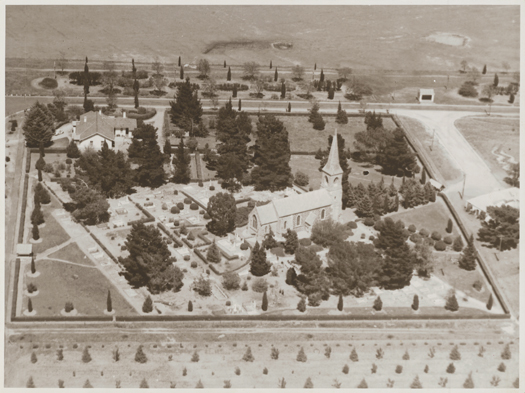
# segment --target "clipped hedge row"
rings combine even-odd
[[[235,205],[247,202],[249,202],[253,199],[249,198],[241,198],[243,199],[235,200],[235,204],[237,204]]]
[[[87,229],[83,223],[82,224],[88,231],[90,235],[95,241],[102,249],[111,259],[111,260],[120,265],[119,261],[118,260],[102,243],[94,234]]]
[[[19,225],[18,242],[19,243],[23,243],[24,241],[24,235],[25,221],[27,205],[28,183],[28,175],[26,172],[24,180],[24,187],[22,197],[22,206]]]
[[[20,263],[21,263],[19,258],[16,258],[15,265],[15,273],[14,277],[13,294],[12,302],[11,317],[11,321],[14,321],[16,317],[17,295],[18,297],[18,286],[20,271]]]
[[[194,251],[197,256],[216,274],[218,275],[222,275],[223,273],[220,272],[213,266],[214,265],[209,263],[204,255],[200,250],[196,249]]]
[[[28,151],[26,153],[26,165],[25,172],[28,173],[30,172],[31,160],[31,153],[30,155],[31,149],[27,149]]]
[[[187,193],[185,191],[181,191],[186,197],[190,199],[200,207],[207,211],[207,206],[205,206],[201,203],[195,199]],[[198,179],[194,182],[199,182],[202,180]],[[191,180],[190,181],[191,183]]]
[[[150,119],[155,116],[157,112],[155,108],[150,108],[147,113],[143,114],[128,111],[127,113],[127,117],[131,119],[144,120],[142,121]]]
[[[212,243],[213,242],[209,240],[206,236],[201,233],[200,233],[196,236],[200,239],[207,245],[211,245]]]
[[[165,225],[159,222],[157,225],[178,247],[182,247],[183,245],[183,244],[179,239],[172,235],[170,231],[165,227]]]
[[[187,245],[190,249],[193,249],[193,245],[186,239],[185,238],[181,238],[182,242]]]
[[[87,322],[94,321],[92,322],[99,321],[104,321],[111,322],[113,318],[112,316],[72,316],[68,317],[64,316],[38,316],[30,317],[25,316],[21,317],[17,317],[12,321],[17,322],[52,322],[75,321],[82,321]]]
[[[149,218],[144,218],[137,220],[130,221],[129,220],[128,225],[132,226],[131,225],[139,223],[144,223],[144,224],[156,221],[154,217],[147,217]]]

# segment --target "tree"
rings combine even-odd
[[[178,59],[178,66],[181,67],[181,56],[179,56]]]
[[[485,64],[482,71],[482,74],[485,75],[487,71],[487,67],[486,64]]]
[[[277,66],[274,73],[274,82],[277,82],[278,78],[278,71]]]
[[[347,67],[344,67],[337,70],[338,72],[339,78],[340,78],[344,81],[346,81],[353,71],[351,68]]]
[[[225,289],[230,290],[236,290],[240,288],[240,277],[238,273],[232,272],[226,272],[222,277],[222,284]]]
[[[226,77],[227,81],[231,81],[231,67],[228,67],[227,78]]]
[[[272,264],[266,259],[266,252],[264,248],[260,246],[257,241],[254,247],[251,252],[250,272],[255,276],[260,277],[270,273]]]
[[[486,86],[483,88],[483,93],[487,98],[490,104],[492,102],[492,98],[496,93],[496,89],[494,85],[492,84],[488,85],[484,85]]]
[[[368,388],[368,386],[366,382],[365,378],[363,378],[357,387],[358,388]]]
[[[26,384],[26,387],[29,388],[34,388],[36,387],[34,383],[33,378],[34,377],[30,376]]]
[[[41,144],[48,146],[54,133],[54,118],[47,106],[41,104],[37,101],[29,110],[26,114],[24,123],[22,128],[24,132],[24,136],[26,141],[26,146],[31,147],[37,147]]]
[[[271,359],[276,360],[279,358],[279,350],[275,347],[272,346],[271,353]]]
[[[154,73],[161,76],[164,69],[164,66],[157,55],[155,57],[151,65],[152,70],[156,72]],[[133,69],[134,67],[134,61],[133,63]]]
[[[469,374],[463,385],[463,388],[474,388],[474,383],[472,377],[472,373],[469,373]]]
[[[313,123],[313,128],[320,131],[324,130],[326,124],[322,116],[322,115],[319,114],[315,119]]]
[[[314,388],[313,382],[312,381],[310,377],[308,377],[305,383],[304,388]],[[284,381],[284,378],[283,379]]]
[[[489,310],[491,310],[493,305],[493,297],[492,293],[491,293],[487,302],[486,307]]]
[[[348,117],[346,111],[341,109],[341,104],[339,101],[339,105],[335,121],[336,121],[336,123],[343,125],[348,123]]]
[[[452,233],[453,228],[453,224],[452,219],[449,218],[447,223],[446,232],[448,233]]]
[[[284,79],[283,82],[281,84],[281,96],[280,94],[281,99],[284,99],[286,96],[286,86],[284,82]]]
[[[211,197],[210,198],[207,207],[207,212],[212,220],[206,225],[209,231],[217,236],[223,236],[233,231],[235,227],[236,205],[235,200],[232,194],[220,192]]]
[[[37,225],[37,226],[42,224],[45,222],[43,214],[41,208],[40,203],[36,204],[31,215],[31,222],[33,225]]]
[[[410,388],[415,389],[422,389],[423,387],[420,381],[418,376],[416,374],[416,376],[410,386]]]
[[[382,167],[382,172],[387,175],[395,175],[402,176],[400,175],[412,176],[416,169],[417,165],[415,154],[411,152],[406,141],[404,132],[401,128],[397,128],[393,133],[394,138],[378,157],[378,162]]]
[[[157,142],[157,128],[150,124],[142,123],[134,133],[132,143],[127,151],[131,161],[139,166],[134,170],[135,174],[135,181],[142,187],[158,188],[165,183],[166,175],[164,168],[165,157],[160,148]]]
[[[150,296],[148,295],[145,300],[142,307],[142,311],[146,313],[152,312],[153,310],[153,302]]]
[[[88,347],[86,346],[83,351],[82,357],[82,361],[85,363],[89,363],[92,359],[90,354],[89,351]]]
[[[180,141],[176,152],[173,158],[173,163],[175,166],[175,171],[174,175],[171,180],[173,182],[179,184],[188,184],[190,180],[190,169],[189,167],[191,159],[189,153],[185,151],[184,144],[184,138],[180,138]]]
[[[329,247],[334,244],[339,243],[344,241],[348,235],[347,230],[345,226],[329,218],[324,220],[319,220],[315,222],[312,228],[311,240],[315,243],[324,247]]]
[[[320,77],[319,81],[322,82],[324,81],[324,72],[322,68],[321,70]]]
[[[193,310],[193,304],[191,300],[188,302],[188,312],[192,312]]]
[[[146,379],[144,377],[140,384],[139,388],[149,388],[149,386]]]
[[[196,384],[195,388],[204,388],[202,381],[199,379],[198,383]]]
[[[148,361],[147,357],[143,350],[143,346],[141,345],[139,345],[136,352],[135,357],[135,362],[144,364],[145,363]]]
[[[308,121],[312,123],[314,123],[317,117],[320,116],[319,111],[319,103],[316,101],[314,101],[311,108],[309,110],[310,114],[309,115]]]
[[[39,230],[38,225],[34,224],[33,224],[32,231],[32,237],[35,241],[40,239]]]
[[[453,312],[457,311],[459,308],[459,306],[455,294],[451,294],[446,300],[445,309]]]
[[[461,355],[459,351],[459,349],[457,345],[455,345],[451,351],[449,355],[450,360],[456,360],[454,361],[461,360]]]
[[[491,206],[487,207],[487,213],[490,219],[481,221],[482,228],[478,232],[478,237],[481,242],[487,243],[489,247],[498,248],[501,250],[509,250],[517,247],[519,240],[519,209],[506,205],[500,206]]]
[[[298,237],[296,232],[295,231],[288,228],[286,234],[283,236],[285,237],[284,250],[286,254],[294,254],[299,245]]]
[[[81,155],[80,151],[75,141],[73,140],[68,144],[67,151],[67,157],[70,158],[79,158]]]
[[[36,270],[35,261],[33,257],[31,260],[31,274],[35,274],[36,272]]]
[[[212,292],[211,285],[211,281],[201,276],[193,282],[192,286],[194,291],[196,291],[199,295],[204,296],[211,296]]]
[[[414,251],[415,260],[414,264],[417,271],[418,276],[424,278],[429,278],[434,268],[435,260],[434,254],[432,248],[430,244],[430,240],[426,238],[416,244],[413,251]]]
[[[306,355],[303,347],[301,347],[298,353],[296,360],[300,362],[305,362],[307,361],[307,357]]]
[[[295,65],[292,69],[293,80],[295,81],[299,81],[303,79],[304,73],[305,72],[304,67],[303,67],[300,65]]]
[[[496,87],[498,86],[499,82],[499,78],[497,74],[498,73],[495,73],[493,82],[493,86]],[[489,98],[490,100],[490,97]]]
[[[217,263],[221,262],[221,254],[219,249],[217,245],[214,241],[207,251],[206,258],[208,262]]]
[[[163,153],[167,155],[168,157],[171,156],[172,152],[170,140],[168,139],[166,139],[165,142],[163,149]]]
[[[150,81],[155,87],[157,92],[161,93],[162,92],[164,87],[168,84],[168,79],[163,76],[164,75],[157,74],[152,76],[151,75]],[[138,94],[135,94],[135,97],[138,97]]]
[[[343,297],[341,293],[339,296],[337,307],[337,308],[339,311],[343,311]]]
[[[187,123],[196,124],[200,123],[202,116],[202,106],[200,100],[198,99],[197,92],[192,86],[188,77],[186,81],[177,87],[177,93],[175,97],[175,101],[170,101],[171,111],[170,109],[171,122],[176,125],[182,128],[187,127]]]
[[[105,71],[102,76],[102,80],[105,87],[104,90],[106,95],[107,95],[106,99],[109,109],[113,109],[117,107],[117,100],[115,91],[115,87],[118,81],[118,75],[116,71],[116,64],[111,61],[105,61],[103,64],[103,68]]]
[[[258,63],[251,61],[253,62],[246,62],[243,64],[244,72],[244,79],[255,79],[256,77],[259,73],[259,67],[260,67]]]
[[[253,362],[254,360],[253,353],[252,355],[251,347],[248,346],[244,355],[243,356],[242,360],[248,362]]]
[[[262,306],[261,307],[262,311],[267,311],[268,307],[268,304],[267,291],[264,291],[262,302]]]
[[[419,298],[417,294],[415,294],[413,298],[412,306],[411,306],[414,311],[417,311],[419,307]]]
[[[151,293],[154,294],[170,290],[177,292],[183,285],[183,273],[179,268],[173,265],[174,259],[171,255],[166,243],[159,230],[153,226],[147,226],[140,222],[132,225],[131,231],[128,235],[125,244],[130,254],[125,258],[120,257],[119,260],[126,270],[123,275],[133,287],[139,287],[146,286]]]
[[[373,306],[374,310],[379,311],[383,310],[382,309],[382,301],[379,295],[374,301]]]
[[[199,78],[201,79],[205,79],[207,78],[211,68],[210,69],[210,65],[207,59],[200,59],[198,65],[197,64],[197,69],[199,72],[200,73]]]
[[[179,76],[181,80],[184,80],[184,68],[182,67],[180,67]]]
[[[254,153],[253,158],[253,162],[255,166],[251,172],[251,176],[254,183],[254,188],[256,191],[269,190],[273,192],[281,190],[291,186],[293,182],[293,177],[289,163],[291,155],[290,144],[288,137],[288,132],[284,126],[283,122],[278,119],[273,115],[260,116],[257,125],[257,137],[253,149]]]
[[[301,297],[301,298],[297,305],[297,309],[301,312],[305,312],[306,310],[306,302],[304,297]]]
[[[110,290],[108,290],[107,299],[107,312],[111,312],[113,311],[112,304],[111,294]]]

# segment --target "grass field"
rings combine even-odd
[[[41,274],[37,277],[30,280],[38,286],[39,294],[31,299],[38,316],[60,316],[60,311],[64,308],[65,302],[71,301],[80,315],[103,315],[106,308],[107,291],[111,289],[112,304],[117,314],[136,315],[135,311],[119,293],[101,272],[97,268],[84,267],[46,259],[37,263],[37,269]],[[24,310],[27,306],[27,300],[24,300]]]
[[[9,343],[8,348],[14,359],[6,367],[6,387],[23,387],[31,375],[37,388],[58,386],[58,379],[63,380],[66,388],[81,388],[88,378],[94,388],[114,388],[118,380],[122,388],[137,388],[144,378],[150,388],[167,388],[171,387],[193,389],[200,380],[205,389],[221,389],[227,379],[233,388],[278,388],[279,379],[285,378],[286,388],[298,389],[304,386],[306,379],[310,377],[315,388],[332,388],[335,380],[341,383],[341,388],[356,388],[364,378],[369,388],[386,388],[389,380],[394,381],[394,389],[408,389],[417,374],[424,388],[439,388],[440,378],[448,378],[447,388],[462,388],[467,375],[471,372],[475,388],[489,388],[492,377],[496,374],[500,379],[499,388],[511,388],[518,375],[518,343],[510,344],[511,360],[505,360],[506,372],[497,371],[498,365],[502,362],[501,353],[508,341],[470,340],[432,340],[418,341],[382,340],[376,341],[333,338],[312,340],[303,338],[283,341],[276,336],[275,340],[260,339],[248,340],[228,336],[227,341],[211,342],[196,341],[192,342],[175,340],[171,337],[157,341],[133,341],[119,337],[118,341],[79,342],[62,340],[58,341],[20,342]],[[143,344],[147,362],[142,364],[133,361],[139,344]],[[458,346],[461,360],[452,361],[449,357],[454,344]],[[89,345],[90,363],[83,363],[81,359],[84,348]],[[255,359],[249,363],[242,359],[249,346]],[[63,345],[64,361],[58,361],[56,354],[59,345]],[[304,363],[296,360],[302,346],[307,359]],[[112,360],[112,352],[118,347],[120,355],[119,363]],[[273,346],[279,351],[278,359],[271,359],[270,354]],[[456,370],[452,375],[445,371],[450,363],[454,363]],[[357,361],[350,360],[349,356],[354,348],[357,354]],[[199,362],[190,362],[194,352],[199,354]],[[32,364],[30,360],[32,351],[37,357],[37,363]],[[377,360],[376,353],[380,349],[384,352],[383,358]],[[330,359],[323,354],[329,346],[331,351]],[[342,371],[345,364],[350,368],[348,374]],[[482,346],[485,351],[482,357],[477,356]],[[394,372],[398,365],[403,366],[400,373]],[[435,350],[433,357],[429,357],[430,347]],[[374,363],[377,367],[376,373],[370,372]],[[403,359],[404,353],[408,353],[408,359]],[[236,366],[240,371],[238,376],[235,372]],[[267,367],[267,374],[262,373]]]
[[[79,247],[77,243],[71,243],[66,246],[55,252],[49,255],[49,259],[57,259],[64,260],[87,266],[94,266],[93,262],[91,261]]]
[[[519,157],[520,125],[519,118],[490,117],[467,117],[456,121],[456,126],[487,164],[496,177],[500,180],[507,176],[506,168],[512,159],[519,163]]]
[[[328,6],[321,8],[314,6],[180,6],[174,7],[110,6],[93,8],[84,6],[8,6],[6,13],[6,57],[47,59],[60,58],[60,50],[70,59],[83,59],[87,54],[91,62],[98,59],[129,60],[151,62],[156,54],[163,61],[174,64],[180,54],[184,63],[195,63],[204,56],[213,64],[241,64],[247,61],[255,61],[267,66],[272,59],[274,67],[301,63],[310,69],[316,61],[318,68],[349,66],[355,68],[429,70],[442,69],[457,70],[461,60],[465,58],[480,69],[486,63],[490,73],[501,70],[501,60],[509,61],[513,71],[519,69],[520,18],[517,6],[341,6]],[[466,39],[456,46],[429,39],[435,32],[459,34]],[[278,50],[270,44],[277,42],[291,42],[293,47],[287,50]],[[136,20],[155,22],[137,27]],[[195,20],[207,29],[195,29]],[[184,35],[184,40],[179,40],[174,48],[173,40]],[[79,37],[89,37],[89,40],[79,41]],[[93,35],[93,30],[101,33]]]
[[[63,243],[69,239],[69,236],[51,214],[52,210],[60,207],[52,195],[50,205],[43,205],[42,209],[45,220],[45,226],[40,231],[40,237],[43,239],[41,243],[37,243],[33,245],[33,250],[36,254]],[[31,212],[27,213],[31,215]]]
[[[405,224],[405,228],[412,224],[416,226],[418,232],[423,228],[427,229],[431,234],[434,230],[442,234],[442,238],[447,235],[456,237],[459,233],[459,231],[455,223],[451,234],[446,233],[447,222],[449,218],[452,218],[444,202],[438,198],[436,202],[410,209],[405,211],[401,208],[399,212],[386,215],[395,221],[402,220]]]

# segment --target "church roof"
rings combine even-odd
[[[261,225],[265,225],[276,221],[280,218],[329,206],[332,204],[332,199],[329,193],[326,189],[321,189],[310,192],[285,198],[277,199],[266,205],[256,207],[256,209]]]
[[[131,130],[135,129],[137,126],[137,121],[134,119],[118,117],[116,118],[103,115],[98,112],[92,111],[80,116],[80,120],[76,123],[76,134],[81,142],[97,134],[102,136],[105,138],[113,141],[115,138],[115,129],[123,129],[127,128]]]
[[[344,173],[339,162],[338,146],[337,129],[333,138],[333,139],[330,151],[327,162],[322,171],[330,175],[336,175]]]

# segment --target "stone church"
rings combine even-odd
[[[282,235],[289,229],[299,232],[304,231],[309,232],[316,220],[324,220],[330,217],[334,220],[338,220],[342,210],[342,179],[343,171],[339,163],[337,131],[333,139],[327,163],[322,169],[322,178],[321,189],[275,200],[265,205],[255,207],[249,215],[248,230],[260,240],[271,229],[275,235]]]

